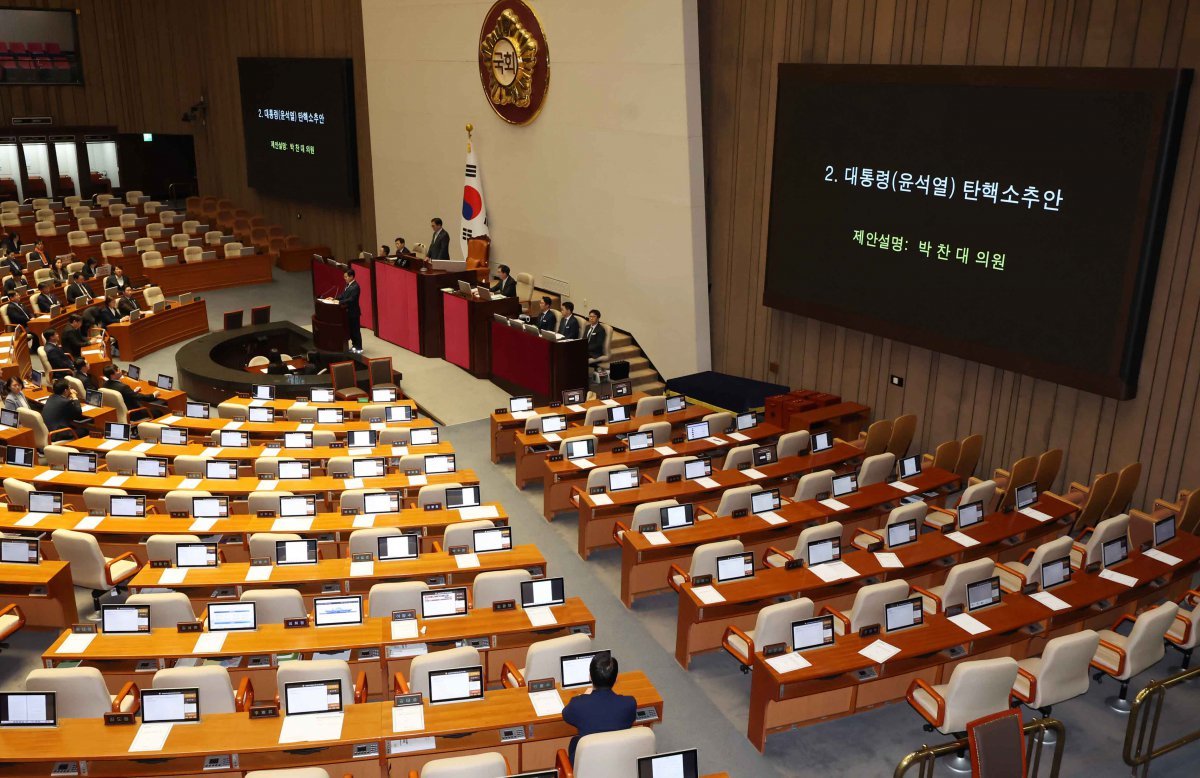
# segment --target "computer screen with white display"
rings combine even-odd
[[[966,593],[968,610],[973,611],[988,607],[999,603],[1001,599],[1001,593],[1000,580],[998,576],[968,584],[966,589]]]
[[[316,564],[318,560],[318,540],[314,539],[288,540],[280,540],[275,543],[277,565],[305,565]]]
[[[591,437],[580,440],[567,440],[563,450],[567,459],[577,459],[590,457],[594,455],[595,447],[595,440]]]
[[[840,538],[829,538],[827,539],[809,542],[807,548],[807,552],[808,564],[811,566],[839,560],[840,558]]]
[[[470,486],[468,487],[455,487],[447,488],[445,492],[445,507],[448,509],[455,509],[479,506],[481,503],[480,487],[476,486]]]
[[[313,602],[314,612],[314,623],[316,627],[349,625],[361,624],[363,620],[362,595],[346,595],[331,597],[315,597]]]
[[[234,459],[205,459],[205,478],[212,479],[232,480],[238,478],[238,461]]]
[[[694,505],[688,504],[665,506],[659,509],[661,529],[666,530],[694,525]]]
[[[25,564],[37,564],[39,560],[39,541],[34,539],[0,538],[0,563]]]
[[[567,428],[567,419],[565,415],[549,415],[541,417],[541,430],[543,434],[550,433],[557,433]]]
[[[562,604],[565,600],[565,583],[562,577],[525,581],[520,582],[521,598],[521,604],[523,608],[539,607]]]
[[[141,370],[140,366],[133,364],[129,364],[125,371],[128,377],[133,380],[136,381],[140,380]]]
[[[344,421],[344,411],[340,408],[318,408],[316,412],[316,422],[323,425],[336,424],[342,424]]]
[[[386,459],[382,458],[360,458],[351,460],[351,475],[355,478],[362,478],[381,477],[386,475]]]
[[[1021,510],[1036,504],[1038,500],[1037,487],[1036,482],[1031,482],[1017,487],[1015,500],[1016,506],[1016,510]]]
[[[910,456],[900,460],[898,467],[898,474],[901,479],[912,477],[918,475],[922,472],[921,460],[921,456]]]
[[[476,553],[510,550],[512,546],[511,526],[477,529],[472,532],[472,548]]]
[[[425,465],[424,469],[426,474],[442,474],[455,472],[456,468],[455,454],[439,454],[437,455],[425,455]]]
[[[410,421],[415,418],[415,413],[413,407],[406,405],[393,405],[385,407],[384,412],[384,418],[386,422],[392,423],[397,422]]]
[[[687,407],[687,402],[685,397],[681,395],[667,397],[665,409],[667,413],[671,413],[683,410]]]
[[[228,603],[209,603],[207,607],[206,619],[208,632],[241,631],[252,631],[256,629],[256,603],[252,601],[241,601]]]
[[[919,625],[923,623],[922,599],[919,597],[891,603],[885,606],[885,627],[887,632],[892,632]]]
[[[313,437],[312,432],[288,432],[284,434],[284,447],[291,449],[307,449],[313,447]]]
[[[175,566],[180,568],[203,567],[218,567],[219,560],[217,544],[213,543],[176,543]]]
[[[143,723],[182,723],[199,721],[199,689],[195,687],[185,688],[144,689],[140,691],[141,712]]]
[[[958,529],[965,529],[981,522],[984,516],[983,505],[983,500],[977,500],[957,506],[957,525]]]
[[[533,400],[532,396],[518,396],[509,398],[509,409],[510,413],[523,412],[531,411],[533,408]]]
[[[419,537],[415,534],[384,535],[377,538],[377,555],[380,560],[385,561],[407,559],[416,559],[419,555]]]
[[[316,512],[315,495],[281,495],[279,499],[279,517],[296,517],[315,516]]]
[[[779,489],[772,489],[751,494],[751,512],[757,514],[769,511],[777,510],[781,504]]]
[[[718,557],[716,561],[716,581],[721,583],[743,579],[754,576],[754,558],[752,553],[747,552]]]
[[[399,512],[400,508],[400,494],[396,492],[373,492],[363,495],[363,513],[370,515]]]
[[[684,466],[684,478],[688,480],[693,480],[711,475],[712,469],[710,460],[706,458],[700,458],[685,461]]]
[[[314,388],[310,390],[309,402],[335,402],[335,391],[331,388]]]
[[[155,384],[158,389],[168,391],[172,391],[174,387],[174,377],[166,374],[158,374],[156,380]]]
[[[889,524],[886,531],[887,537],[887,547],[894,548],[902,546],[917,540],[918,536],[918,531],[916,518]]]
[[[129,424],[113,422],[109,422],[105,424],[105,438],[111,440],[129,441],[130,433]]]
[[[167,474],[167,459],[158,457],[140,457],[135,460],[135,467],[134,474],[140,477],[165,477]]]
[[[757,423],[757,414],[753,412],[739,414],[736,418],[736,430],[741,431],[753,428]]]
[[[49,492],[35,491],[28,494],[28,512],[41,513],[61,514],[63,507],[63,495],[59,492]]]
[[[274,412],[268,407],[252,406],[247,409],[248,415],[248,421],[255,423],[269,423],[274,421]]]
[[[351,430],[347,432],[347,445],[351,448],[372,448],[376,446],[378,439],[378,431],[374,430]]]
[[[1174,539],[1176,532],[1176,517],[1173,515],[1157,521],[1154,526],[1154,546],[1159,547],[1164,545]]]
[[[371,391],[371,401],[378,403],[396,402],[398,392],[395,387],[374,387]]]
[[[101,606],[101,630],[107,634],[150,634],[150,605],[110,605],[106,604]]]
[[[638,475],[639,472],[637,468],[627,468],[610,472],[608,473],[608,491],[618,491],[636,488],[639,480]]]
[[[431,671],[428,676],[430,704],[479,700],[484,699],[484,683],[482,666],[476,666]]]
[[[565,405],[575,404],[583,402],[586,395],[586,390],[577,388],[575,389],[564,390],[561,395],[562,397],[562,403]]]
[[[301,459],[297,460],[282,460],[277,463],[277,475],[279,480],[297,480],[310,478],[311,468],[311,464],[310,460]]]
[[[629,406],[621,405],[618,405],[607,408],[607,422],[611,424],[629,421],[631,412]]]
[[[34,449],[30,447],[12,445],[8,445],[5,452],[5,460],[8,465],[24,467],[31,467],[35,464],[34,457]]]
[[[685,426],[686,440],[691,441],[698,440],[708,437],[710,433],[708,421],[701,421],[690,423]]]
[[[272,385],[253,385],[252,390],[253,399],[262,400],[275,400],[275,387]]]
[[[342,709],[341,681],[337,679],[320,680],[285,683],[283,697],[285,716],[335,712]]]
[[[832,494],[834,498],[854,493],[858,490],[857,479],[857,474],[851,473],[837,476],[832,479]]]
[[[439,432],[437,427],[423,427],[410,430],[410,446],[431,445],[435,445],[439,443]]]
[[[19,427],[19,414],[14,410],[6,408],[4,409],[0,409],[0,426],[11,428]]]
[[[56,708],[56,692],[0,692],[0,727],[30,727],[57,726]]]
[[[827,615],[793,622],[791,626],[792,646],[793,650],[800,651],[833,645],[834,637],[833,616]]]
[[[1111,567],[1125,560],[1128,556],[1128,540],[1124,537],[1120,537],[1104,543],[1102,551],[1103,564],[1106,568]]]
[[[1041,565],[1040,576],[1041,588],[1045,590],[1069,581],[1071,576],[1070,555],[1046,562]]]
[[[421,616],[426,619],[431,618],[466,615],[467,611],[467,591],[465,587],[454,587],[456,588],[428,590],[421,593]]]
[[[672,753],[641,757],[637,761],[638,770],[636,778],[698,778],[698,756],[696,748]]]
[[[189,418],[209,418],[210,412],[210,408],[209,404],[200,402],[188,401],[185,406],[185,415]]]
[[[574,688],[591,685],[590,666],[594,657],[598,655],[610,657],[610,650],[601,650],[564,656],[560,657],[560,665],[562,684],[562,688]]]
[[[629,434],[625,441],[630,452],[648,449],[653,446],[654,441],[652,432],[638,432]]]
[[[214,497],[193,497],[193,516],[200,518],[224,518],[228,517],[228,498],[224,496],[218,496]]]
[[[220,430],[218,438],[218,443],[221,447],[238,448],[244,448],[249,446],[249,436],[247,432],[239,430]]]
[[[71,472],[94,473],[97,471],[97,458],[95,454],[89,453],[77,453],[73,454],[68,454],[67,463],[67,470]]]
[[[160,430],[159,442],[163,445],[186,445],[188,434],[186,428],[172,427],[165,427]]]
[[[833,436],[831,432],[820,432],[811,436],[810,443],[810,448],[812,453],[818,453],[822,451],[827,450],[833,447]]]
[[[753,449],[752,454],[753,465],[757,467],[774,463],[778,460],[777,447],[773,444],[760,446]]]

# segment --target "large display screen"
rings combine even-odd
[[[1121,399],[1133,397],[1191,71],[1109,69],[779,65],[764,304]]]
[[[358,202],[358,186],[352,63],[350,59],[296,58],[238,58],[248,185],[261,192],[288,198],[351,206]]]

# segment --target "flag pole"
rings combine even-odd
[[[465,126],[468,138],[467,143],[467,148],[468,154],[471,150],[472,146],[471,142],[473,130],[473,124],[468,122]]]

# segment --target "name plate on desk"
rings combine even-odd
[[[509,412],[507,408],[496,408],[493,412],[498,415],[503,415]]]
[[[677,474],[675,475],[671,475],[667,477],[666,482],[669,483],[679,483],[682,479],[682,475]]]
[[[423,696],[421,692],[406,694],[398,694],[394,696],[394,706],[399,707],[415,705],[421,705],[423,700]]]
[[[530,694],[547,691],[553,691],[556,687],[556,683],[554,678],[544,678],[540,679],[528,680],[527,685]]]
[[[442,503],[429,503],[423,506],[423,507],[426,512],[431,511],[438,511],[442,509]]]
[[[406,469],[404,474],[409,477],[421,475],[421,471],[418,469]]]
[[[732,518],[745,518],[748,514],[748,509],[742,508],[740,509],[735,509],[732,513]]]
[[[638,525],[638,531],[643,533],[654,532],[658,531],[659,529],[658,525],[651,523],[646,524]]]
[[[604,494],[607,489],[603,486],[589,487],[589,494],[593,495]]]
[[[338,449],[347,447],[347,443],[343,441],[334,441],[329,444],[329,448],[333,449],[334,448]]]
[[[346,516],[355,516],[358,514],[358,510],[354,508],[343,508],[341,511],[341,515]]]
[[[803,559],[790,559],[785,561],[785,569],[790,570],[800,569],[803,568]]]
[[[190,622],[177,622],[177,633],[198,633],[203,632],[203,623],[199,621],[194,621]]]
[[[272,565],[272,560],[268,557],[252,557],[249,561],[249,565],[252,567],[260,567],[264,566],[268,567]]]
[[[549,403],[548,407],[553,408],[557,408],[562,406],[564,404],[560,401],[556,401]]]
[[[515,610],[516,606],[515,600],[509,599],[505,600],[498,600],[493,602],[493,611],[496,612]]]
[[[547,457],[547,460],[553,462],[563,461],[564,457],[562,454],[552,454]]]
[[[616,446],[613,448],[611,453],[615,454],[619,454],[627,452],[627,446],[621,445],[623,446]]]
[[[461,555],[469,553],[469,547],[465,545],[457,545],[455,546],[450,546],[447,550],[448,554],[452,556]]]
[[[278,717],[280,713],[279,703],[273,702],[254,703],[249,710],[250,718],[263,718]]]
[[[672,437],[672,444],[682,444],[685,442],[685,438],[682,436]]]
[[[170,560],[150,560],[149,565],[152,569],[156,569],[171,568],[172,564]]]
[[[691,580],[692,586],[707,586],[712,584],[713,576],[708,574],[694,576]]]
[[[287,618],[283,619],[283,625],[285,629],[298,628],[305,628],[309,626],[309,621],[307,616],[303,617]]]
[[[598,399],[602,401],[606,401],[611,399],[611,395],[609,394],[598,395]]]
[[[769,657],[781,655],[787,652],[787,644],[782,642],[764,646],[763,651],[764,657]]]
[[[879,624],[865,625],[859,631],[859,636],[863,638],[872,637],[879,634],[881,628]]]
[[[71,625],[71,632],[74,634],[98,634],[98,625],[95,623],[77,623]]]
[[[131,725],[135,723],[137,719],[135,713],[131,712],[106,712],[104,715],[104,725]]]
[[[351,562],[369,562],[373,561],[373,555],[369,552],[363,552],[359,553],[353,553],[351,556]]]
[[[107,515],[106,511],[99,509],[93,509],[88,511],[88,516],[99,517],[103,517]],[[126,476],[127,474],[122,473]]]
[[[189,513],[186,511],[170,511],[170,518],[189,518]]]
[[[265,473],[258,474],[258,479],[261,481],[267,481],[276,480],[276,475],[272,473],[263,472]]]
[[[276,518],[276,512],[271,510],[260,510],[256,512],[256,516],[260,518]]]

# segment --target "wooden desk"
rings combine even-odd
[[[272,282],[273,257],[268,254],[256,254],[234,258],[224,258],[222,249],[218,249],[217,258],[196,262],[169,264],[161,268],[143,268],[140,256],[126,257],[116,260],[131,277],[146,277],[152,285],[160,287],[164,295],[169,296],[212,289]],[[216,250],[205,245],[204,251]]]
[[[476,377],[488,378],[491,370],[490,328],[493,314],[498,314],[511,318],[521,314],[521,304],[517,298],[501,296],[493,298],[485,291],[488,296],[465,295],[456,289],[448,292],[443,291],[443,316],[445,360],[462,368]]]
[[[355,401],[314,402],[281,398],[267,401],[235,396],[222,401],[222,404],[241,406],[248,409],[251,405],[271,408],[276,414],[281,414],[294,407],[304,407],[311,408],[314,414],[317,409],[326,408],[340,408],[346,418],[358,418],[366,405],[378,405],[374,403],[362,403]],[[385,405],[407,405],[414,409],[414,418],[416,418],[418,409],[415,402],[404,398],[401,391],[396,400]]]
[[[799,426],[794,428],[813,432],[832,431],[835,437],[847,440],[857,437],[859,431],[869,423],[871,407],[852,402],[842,402],[798,414],[793,414],[791,418],[794,424],[798,422]]]
[[[344,421],[339,424],[318,424],[314,422],[287,421],[259,422],[243,422],[222,418],[194,418],[173,414],[153,419],[154,423],[188,429],[189,435],[197,433],[207,435],[218,430],[241,430],[249,433],[252,439],[265,439],[272,440],[282,438],[286,432],[307,431],[332,431],[340,439],[344,439],[348,431],[363,430],[383,430],[389,428],[428,428],[437,426],[433,420],[426,418],[417,418],[408,422],[396,422],[392,423],[357,421]]]
[[[587,371],[588,359],[586,340],[580,339],[549,341],[536,334],[493,320],[490,324],[491,342],[491,381],[512,394],[531,394],[540,402],[556,401],[563,391],[588,385]]]
[[[159,389],[152,381],[139,380],[135,381],[127,376],[122,379],[122,382],[134,388],[140,394],[150,394],[156,391],[158,392],[157,402],[165,405],[171,412],[184,414],[188,397],[185,392],[177,390],[169,390]],[[98,378],[102,378],[102,374]]]
[[[28,378],[32,367],[32,362],[28,337],[23,337],[17,340],[11,332],[0,335],[0,377],[4,380],[14,377]]]
[[[164,457],[172,461],[179,456],[185,455],[236,459],[243,463],[252,463],[261,458],[294,459],[322,463],[333,457],[375,457],[396,458],[409,454],[409,447],[401,445],[381,445],[373,447],[357,448],[318,446],[311,448],[293,448],[253,445],[244,448],[234,447],[222,447],[208,443],[190,443],[186,445],[165,445],[157,443],[145,443],[134,440],[122,442],[116,446],[111,445],[114,441],[90,436],[70,442],[71,446],[85,452],[94,452],[101,458],[110,451],[134,452],[150,457]],[[414,447],[414,453],[425,454],[454,454],[454,446],[446,441],[431,445]]]
[[[383,261],[374,261],[373,266],[377,300],[388,301],[378,309],[376,334],[382,339],[427,357],[442,357],[444,353],[443,287],[455,287],[459,280],[471,281],[476,276],[472,271],[411,270]]]
[[[1024,594],[1006,593],[1001,604],[972,613],[991,630],[973,637],[940,614],[926,614],[923,626],[877,636],[901,651],[881,666],[858,652],[878,638],[863,638],[856,634],[839,637],[834,646],[803,653],[813,666],[780,675],[758,652],[754,659],[747,735],[761,752],[770,733],[852,713],[902,699],[911,683],[919,678],[933,684],[947,682],[955,666],[963,661],[1008,656],[1018,659],[1039,654],[1047,641],[1057,636],[1091,628],[1107,628],[1116,615],[1134,613],[1139,605],[1164,599],[1179,599],[1200,563],[1200,538],[1183,534],[1164,549],[1183,561],[1173,568],[1135,552],[1116,571],[1138,578],[1140,584],[1131,588],[1076,570],[1070,582],[1054,588],[1052,593],[1069,604],[1069,610],[1054,612]],[[872,669],[876,677],[859,681],[857,672]]]
[[[116,340],[123,361],[132,361],[167,346],[209,332],[206,302],[202,299],[182,305],[176,304],[160,313],[145,313],[138,320],[118,322],[109,325],[107,332]]]
[[[116,410],[110,407],[94,406],[81,401],[81,409],[88,423],[93,429],[102,430],[105,423],[116,421]],[[50,395],[50,391],[44,387],[38,387],[25,391],[25,397],[34,405],[36,410],[41,410],[37,406],[43,405]],[[65,444],[69,446],[69,441],[59,441]]]
[[[43,559],[37,564],[0,563],[0,602],[17,604],[26,618],[26,628],[59,628],[77,622],[79,618],[71,574],[67,562]]]
[[[588,408],[600,406],[609,406],[613,404],[636,405],[637,401],[649,395],[637,391],[629,396],[613,399],[607,402],[600,400],[588,400],[582,403],[552,407],[545,405],[536,407],[528,413],[515,416],[509,412],[491,413],[490,420],[491,454],[493,463],[498,463],[501,458],[514,454],[516,448],[514,434],[525,429],[525,419],[538,415],[561,414],[566,416],[569,424],[582,422]],[[577,386],[568,388],[586,390],[586,382]],[[553,398],[553,402],[558,402],[559,398]]]
[[[1002,561],[1018,560],[1027,550],[1065,531],[1065,526],[1079,507],[1044,494],[1035,507],[1055,518],[1043,524],[1015,512],[994,513],[986,517],[984,521],[962,532],[980,543],[966,548],[938,532],[926,532],[915,542],[892,550],[903,564],[902,568],[884,568],[874,554],[843,544],[843,560],[859,573],[858,577],[827,583],[809,569],[766,568],[757,570],[752,579],[716,585],[724,601],[708,606],[697,597],[690,582],[683,584],[678,598],[675,658],[686,669],[694,655],[721,648],[722,635],[729,625],[752,631],[760,609],[779,600],[803,595],[820,604],[848,611],[858,590],[868,578],[882,581],[898,578],[926,588],[942,583],[953,565],[987,556]],[[626,533],[630,544],[640,553],[650,545],[639,532]]]

